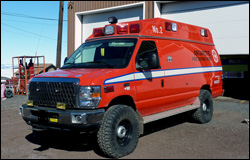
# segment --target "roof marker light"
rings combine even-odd
[[[106,93],[110,92],[114,92],[114,86],[105,86],[104,89],[105,94]]]
[[[138,24],[132,24],[130,27],[130,33],[139,33],[140,31],[140,25]]]

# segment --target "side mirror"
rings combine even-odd
[[[68,57],[65,57],[64,61],[64,65],[65,63],[68,59]]]
[[[158,69],[159,67],[158,59],[157,54],[158,53],[152,52],[148,53],[143,57],[141,58],[138,57],[136,61],[136,69],[140,71],[143,70]]]

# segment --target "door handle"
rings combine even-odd
[[[161,82],[161,86],[164,87],[164,80],[162,78]]]

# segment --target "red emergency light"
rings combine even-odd
[[[132,24],[130,27],[130,33],[139,33],[140,31],[140,25],[138,24]]]
[[[172,26],[170,22],[165,22],[165,28],[167,31],[171,31],[172,30]]]
[[[105,35],[103,33],[103,28],[98,28],[93,30],[94,37],[97,37]]]
[[[205,30],[205,37],[208,37],[208,32],[209,31]]]
[[[127,34],[128,32],[128,25],[127,24],[125,25],[118,25],[116,26],[117,30],[117,34]]]

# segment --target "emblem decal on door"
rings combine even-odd
[[[212,54],[213,58],[216,63],[218,62],[218,56],[215,50],[212,50]]]

